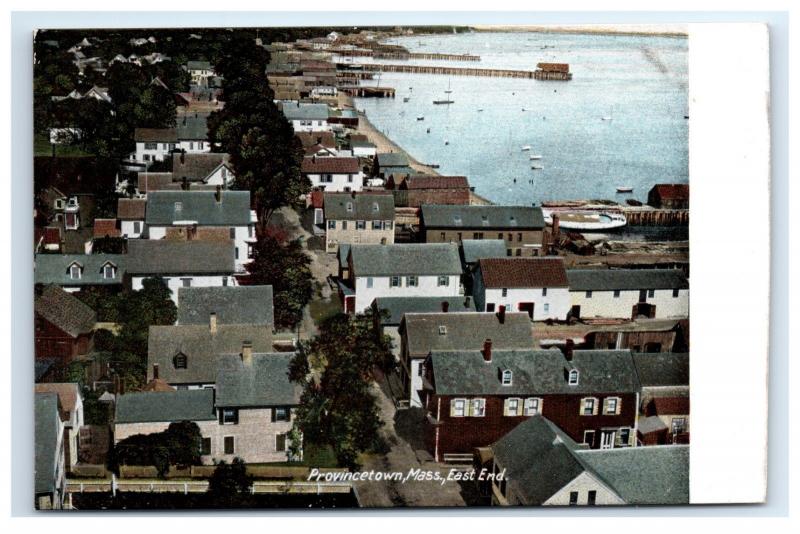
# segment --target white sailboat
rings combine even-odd
[[[540,154],[531,154],[530,156],[530,160],[540,160],[542,159],[542,155]]]
[[[529,145],[525,145],[521,147],[521,151],[529,151],[531,150],[531,146]]]

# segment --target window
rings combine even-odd
[[[515,256],[519,257],[521,254],[522,250],[518,248],[515,251]]]
[[[509,248],[508,250],[507,248],[507,256],[510,257],[513,255],[513,250]]]
[[[176,369],[186,369],[188,361],[187,357],[184,353],[180,352],[174,356],[173,360],[173,364]]]
[[[547,288],[542,288],[542,296],[545,297],[547,296]]]
[[[470,405],[470,416],[475,417],[481,417],[485,416],[485,398],[476,398],[471,400]]]
[[[502,297],[507,297],[508,293],[508,289],[503,287],[501,291]]]
[[[486,312],[494,312],[495,310],[495,304],[493,303],[487,303],[486,306]]]
[[[239,251],[238,247],[235,247],[234,249],[234,253],[235,259],[239,259]]]
[[[576,491],[571,491],[569,497],[569,506],[576,506],[578,503],[578,492]]]
[[[512,385],[513,379],[513,372],[510,370],[503,370],[502,373],[501,383],[505,386],[508,386]]]
[[[621,293],[621,291],[619,290],[614,290],[613,294],[613,298],[619,298]]]
[[[360,220],[362,221],[356,221],[356,229],[358,230],[362,230],[366,229],[366,221]]]
[[[373,278],[371,277],[367,277],[366,283],[366,287],[368,288],[372,288],[373,286]]]
[[[439,276],[437,279],[437,286],[440,287],[449,286],[450,281],[448,276]]]
[[[74,263],[70,266],[69,270],[70,278],[73,279],[81,279],[82,275],[82,268],[79,264],[75,263]]]
[[[232,436],[225,436],[224,439],[224,454],[234,454],[235,452],[234,441],[234,437]]]
[[[575,369],[573,369],[569,371],[568,380],[568,384],[571,385],[578,385],[579,383],[579,371]]]
[[[380,230],[382,226],[382,221],[376,220],[372,222],[372,229],[375,230]]]
[[[347,230],[348,226],[348,222],[347,220],[343,220],[342,223],[342,230]]]
[[[406,279],[406,283],[407,287],[418,287],[418,277],[416,276],[407,276]]]
[[[679,297],[680,290],[678,289],[673,289],[672,295],[674,299]]]
[[[230,229],[229,227],[229,238],[231,239],[235,239],[236,237],[236,231],[235,227],[231,227]]]
[[[517,240],[518,242],[522,242],[522,233],[518,233],[517,236]]]
[[[143,155],[143,159],[145,162],[149,162],[150,160],[150,155],[146,154]]]
[[[592,292],[591,290],[587,290],[585,293],[585,298],[588,298],[586,299],[592,298]]]
[[[595,415],[596,403],[596,398],[584,398],[581,402],[581,415],[590,416]]]
[[[224,180],[226,180],[227,176],[227,170],[224,166],[222,169],[221,167],[221,178]]]
[[[190,150],[194,150],[194,142],[190,142],[189,144],[189,148]]]
[[[649,291],[648,289],[648,297],[653,299],[655,290],[654,289],[650,289]]]
[[[549,303],[544,303],[543,308],[543,310],[545,314],[549,313]]]
[[[593,430],[585,430],[584,433],[583,438],[583,442],[584,444],[588,444],[590,447],[593,446],[595,437],[595,431]]]
[[[328,229],[335,229],[336,227],[336,221],[334,220],[329,220],[328,223]]]
[[[447,333],[447,327],[444,325],[439,325],[438,329],[439,335],[446,335]]]
[[[503,239],[503,233],[501,232],[499,234],[498,232],[498,237],[499,241],[501,239]]]
[[[290,408],[286,407],[275,407],[272,412],[272,418],[273,422],[286,422],[290,421]]]
[[[450,412],[451,417],[465,417],[466,399],[452,399],[451,402],[451,414]]]
[[[353,212],[353,204],[352,202],[348,202],[346,205],[346,211],[349,212]]]
[[[597,494],[596,490],[589,490],[588,492],[587,505],[592,506],[596,505],[596,494]]]
[[[510,398],[505,400],[506,404],[505,415],[510,416],[517,416],[521,415],[520,410],[520,398]]]
[[[275,438],[276,439],[275,452],[282,452],[286,451],[287,434],[277,434]]]
[[[686,419],[683,417],[674,417],[671,422],[671,432],[675,434],[686,433]]]
[[[605,399],[604,413],[610,415],[615,415],[619,413],[620,398],[616,397],[610,397]]]
[[[143,224],[139,221],[134,221],[133,226],[133,233],[137,234],[141,233],[141,224]]]
[[[445,241],[446,237],[446,233],[444,232],[440,232],[440,241]]]
[[[527,398],[524,402],[524,414],[527,416],[531,416],[536,414],[541,413],[541,398]]]
[[[157,150],[157,143],[151,143],[149,142],[144,144],[144,149],[147,150]]]
[[[192,278],[181,278],[182,286],[183,287],[191,287]]]
[[[201,455],[210,455],[211,453],[211,439],[209,438],[202,438],[201,449]]]
[[[112,264],[108,263],[104,265],[103,270],[103,275],[104,279],[111,279],[115,278],[116,272],[116,267]]]
[[[352,183],[353,181],[353,175],[348,173],[347,178],[348,183]]]
[[[482,240],[484,236],[483,232],[475,232],[473,235],[473,239],[478,240]]]
[[[620,428],[619,433],[618,431],[617,438],[618,442],[617,445],[621,447],[628,447],[630,444],[630,437],[631,433],[629,428]]]
[[[397,276],[392,276],[390,279],[390,287],[401,287],[401,277]]]
[[[238,409],[232,408],[223,408],[221,416],[222,424],[238,424]]]
[[[393,229],[393,221],[389,220],[388,220],[386,221],[385,222],[384,229],[391,230]]]

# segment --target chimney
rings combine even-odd
[[[447,313],[449,309],[449,302],[447,301],[442,301],[441,303],[441,307],[442,313]]]
[[[221,195],[221,186],[219,185],[216,186],[215,195],[215,200],[217,203],[221,203],[222,198]]]
[[[498,311],[497,316],[499,320],[500,324],[504,324],[505,320],[506,311],[506,307],[505,305],[501,305],[498,307]]]
[[[209,316],[209,329],[211,334],[216,334],[217,332],[217,315],[215,312],[211,312]]]
[[[185,151],[181,151],[180,156],[180,163],[183,164],[185,163]]]
[[[471,297],[469,296],[465,296],[465,303],[464,301],[465,308],[470,308],[471,302]]]
[[[153,366],[153,379],[155,380],[159,379],[159,365],[158,363],[154,363]]]
[[[571,338],[567,338],[565,346],[564,351],[565,358],[569,361],[572,361],[573,357],[574,346],[574,342]]]
[[[489,338],[485,338],[483,345],[483,350],[482,352],[485,363],[491,363],[492,359],[492,340]]]
[[[555,239],[559,236],[560,228],[560,219],[558,214],[553,214],[552,219],[552,234]]]
[[[252,345],[252,341],[243,341],[242,346],[242,361],[245,366],[251,366],[253,358]]]

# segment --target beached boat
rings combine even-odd
[[[521,147],[521,151],[529,151],[531,150],[531,146],[529,145],[525,145]]]
[[[530,160],[540,160],[542,159],[542,155],[538,154],[531,154],[530,156]]]
[[[417,119],[417,121],[422,121],[424,120],[424,116],[418,116]]]
[[[624,227],[627,223],[625,216],[620,213],[599,211],[583,210],[557,210],[543,209],[543,215],[546,224],[553,224],[553,215],[557,215],[559,219],[559,228],[567,230],[573,230],[586,232],[599,231],[608,231]]]
[[[633,191],[633,187],[629,186],[618,186],[615,190],[619,193],[629,193]]]
[[[543,168],[542,166],[532,165],[531,168],[533,170],[542,170]]]

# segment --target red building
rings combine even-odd
[[[531,416],[541,414],[557,425],[575,441],[588,444],[592,449],[635,446],[635,428],[639,401],[638,396],[639,384],[631,351],[569,351],[565,354],[557,350],[492,350],[492,340],[487,340],[481,351],[432,352],[425,364],[424,393],[424,406],[428,413],[426,443],[436,461],[465,458],[477,447],[485,447],[495,442]]]
[[[88,354],[93,349],[93,333],[96,321],[96,314],[91,308],[69,293],[57,286],[47,286],[35,303],[35,355],[37,360],[45,360],[54,359],[57,367],[62,367],[77,357]]]
[[[671,209],[689,209],[689,184],[657,184],[648,192],[648,205],[656,208]]]
[[[468,205],[470,201],[470,188],[468,180],[465,176],[443,176],[411,175],[404,180],[396,187],[400,191],[406,191],[407,207],[419,207],[425,204],[443,204]]]

